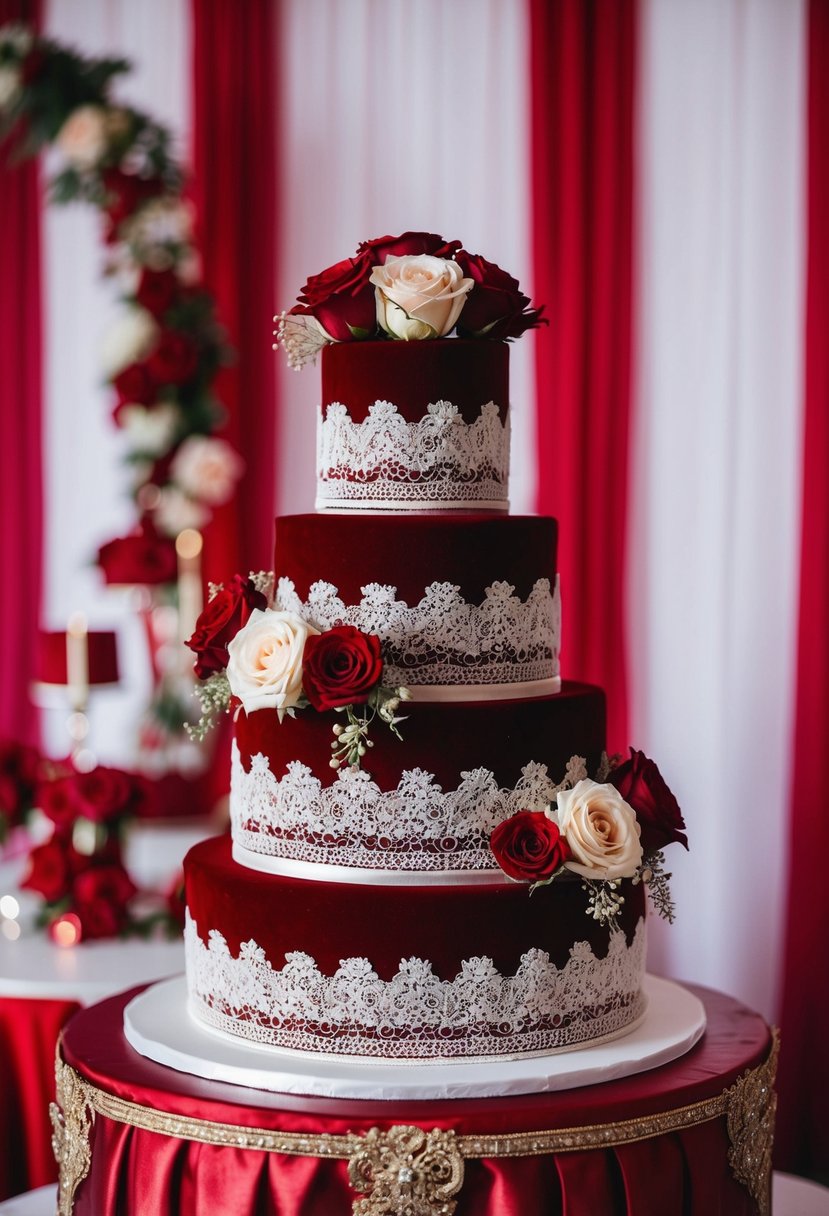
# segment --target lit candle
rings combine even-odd
[[[53,942],[60,947],[65,948],[74,947],[82,938],[82,928],[80,920],[76,914],[69,912],[63,914],[49,926],[49,934]]]
[[[202,610],[203,602],[200,562],[200,557],[203,545],[201,533],[194,529],[185,529],[176,537],[176,549],[178,561],[178,603],[179,639],[182,643],[189,638],[195,629],[196,622]]]
[[[66,637],[67,682],[71,707],[80,714],[85,709],[89,692],[89,655],[87,622],[84,614],[79,612],[72,615],[68,622]]]

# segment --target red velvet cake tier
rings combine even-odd
[[[317,467],[317,508],[385,510],[507,509],[509,468],[508,385],[508,347],[502,342],[440,341],[436,342],[361,342],[330,345],[322,351],[322,407],[318,422]]]
[[[587,913],[587,896],[578,880],[565,878],[530,895],[524,884],[436,887],[357,886],[257,874],[233,862],[229,839],[219,838],[196,845],[184,861],[189,924],[185,936],[192,1012],[198,1019],[238,1037],[283,1048],[387,1059],[507,1056],[558,1050],[615,1035],[634,1024],[644,1010],[644,892],[626,881],[618,931],[598,925]]]
[[[559,607],[555,588],[556,522],[550,518],[467,515],[313,515],[285,516],[276,520],[275,573],[277,581],[276,607],[297,613],[322,630],[343,622],[381,636],[390,684],[401,683],[414,688],[502,686],[513,697],[558,689]],[[472,699],[470,694],[457,693],[453,699]]]
[[[342,715],[305,712],[280,720],[273,709],[238,715],[235,725],[237,751],[231,790],[231,816],[239,861],[280,872],[297,872],[296,861],[375,869],[442,872],[497,868],[487,842],[493,827],[520,809],[541,809],[550,803],[572,757],[583,757],[589,774],[596,772],[605,743],[605,703],[601,689],[565,682],[560,695],[544,698],[459,705],[415,702],[403,708],[402,740],[383,730],[376,730],[363,774],[330,767],[332,728]]]
[[[509,349],[506,343],[454,339],[431,342],[373,341],[334,344],[325,347],[321,353],[323,407],[336,402],[345,405],[351,418],[358,423],[367,417],[370,406],[378,401],[393,402],[406,421],[415,421],[422,417],[428,404],[443,401],[451,402],[467,422],[475,421],[483,403],[491,401],[497,404],[502,421],[507,416],[509,392]]]

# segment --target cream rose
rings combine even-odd
[[[94,105],[84,105],[73,110],[62,126],[56,138],[56,145],[69,163],[79,170],[88,170],[94,168],[102,158],[106,151],[108,143],[108,131],[107,112],[103,107]]]
[[[232,495],[236,484],[244,469],[244,463],[236,451],[224,439],[196,435],[188,437],[181,445],[171,463],[171,476],[184,492],[193,497],[214,506],[220,505],[228,501]]]
[[[130,445],[135,451],[155,457],[163,456],[168,452],[181,422],[181,409],[174,402],[161,402],[148,409],[140,404],[128,404],[121,407],[118,412],[118,422],[127,434]]]
[[[241,700],[246,712],[276,707],[281,721],[285,711],[298,703],[302,693],[302,661],[306,638],[319,632],[297,615],[288,611],[254,609],[245,625],[228,645],[229,660],[227,674],[232,694]]]
[[[557,796],[557,809],[552,815],[572,852],[572,857],[565,867],[586,878],[609,879],[633,876],[642,860],[639,825],[634,812],[613,786],[583,779],[570,790],[560,791]]]
[[[388,257],[384,265],[374,267],[369,280],[375,287],[377,318],[379,326],[394,338],[409,340],[427,339],[446,335],[454,328],[466,300],[467,293],[474,287],[474,279],[464,277],[460,266],[454,261],[427,255]]]
[[[201,503],[187,496],[175,486],[165,486],[159,493],[153,516],[156,527],[166,535],[174,537],[184,530],[189,528],[200,529],[206,525],[210,518],[210,511]]]
[[[11,63],[0,66],[0,111],[10,107],[17,99],[20,94],[22,86],[22,74],[17,64]]]
[[[101,361],[104,374],[108,378],[114,378],[126,367],[144,358],[156,343],[159,332],[158,326],[150,313],[138,305],[125,308],[104,337],[101,347]]]

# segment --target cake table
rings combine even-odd
[[[61,1166],[60,1216],[171,1216],[183,1212],[216,1216],[400,1216],[527,1216],[531,1213],[589,1216],[762,1216],[769,1211],[776,1040],[762,1019],[730,997],[696,988],[707,1009],[706,1036],[681,1059],[640,1075],[556,1093],[470,1100],[390,1102],[323,1099],[273,1094],[189,1076],[144,1059],[127,1044],[122,1031],[124,1009],[137,989],[80,1012],[65,1030],[59,1055],[56,1147]]]

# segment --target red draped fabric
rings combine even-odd
[[[247,0],[242,7],[234,0],[192,0],[193,27],[194,193],[206,285],[215,293],[219,318],[235,351],[234,363],[219,376],[217,394],[228,415],[225,434],[243,456],[247,469],[235,500],[219,511],[205,538],[205,577],[220,582],[234,572],[270,568],[274,506],[276,433],[275,373],[272,338],[275,291],[275,235],[277,228],[275,170],[275,7],[272,0]]]
[[[56,1181],[57,1169],[51,1147],[51,1130],[49,1106],[55,1095],[54,1057],[60,1031],[79,1006],[73,1001],[17,998],[0,998],[0,1168],[0,1200]]]
[[[829,727],[829,468],[829,232],[826,221],[829,202],[829,8],[824,0],[811,0],[808,26],[806,327],[805,332],[803,482],[799,628],[792,786],[789,827],[791,857],[784,970],[777,1157],[781,1167],[793,1171],[829,1170],[829,1039],[825,1030],[829,1002],[829,958],[825,930],[829,921],[829,892],[821,850],[803,842],[817,842],[826,836],[825,776]]]
[[[663,1114],[720,1096],[746,1069],[753,1069],[767,1057],[770,1036],[762,1019],[726,996],[698,989],[707,1009],[707,1031],[701,1043],[678,1060],[635,1076],[551,1094],[540,1093],[501,1098],[409,1102],[341,1100],[259,1092],[178,1072],[141,1057],[128,1046],[122,1034],[123,1006],[132,994],[122,994],[76,1016],[64,1035],[62,1056],[87,1082],[107,1094],[149,1110],[156,1130],[144,1130],[130,1113],[97,1115],[91,1135],[92,1166],[75,1197],[74,1216],[178,1216],[179,1212],[203,1216],[351,1216],[356,1195],[348,1181],[347,1161],[316,1156],[291,1156],[239,1144],[218,1145],[177,1136],[174,1125],[181,1116],[249,1129],[280,1142],[280,1134],[365,1134],[369,1129],[410,1123],[427,1129],[448,1127],[471,1136],[582,1127],[611,1126],[618,1121]],[[758,1204],[731,1173],[726,1117],[722,1114],[694,1126],[679,1126],[638,1142],[548,1152],[542,1155],[467,1160],[455,1216],[695,1216],[758,1216]]]
[[[41,395],[40,216],[41,204],[39,170],[35,162],[12,165],[9,146],[0,149],[0,351],[0,440],[3,464],[0,484],[0,566],[15,592],[0,596],[0,734],[35,743],[37,739],[37,715],[29,700],[28,689],[39,618],[42,576]],[[0,0],[0,25],[16,19],[40,27],[40,0]]]
[[[565,617],[562,663],[567,676],[602,683],[608,694],[610,748],[621,749],[627,745],[624,607],[628,437],[631,398],[633,217],[633,130],[637,0],[531,0],[532,175],[534,273],[533,298],[546,303],[551,325],[537,339],[538,465],[540,470],[537,509],[559,518],[561,539],[559,561]]]

